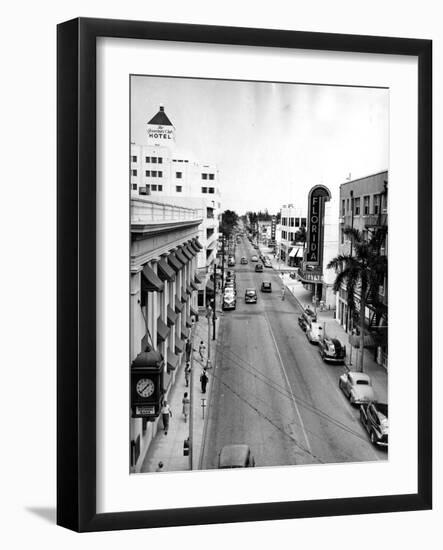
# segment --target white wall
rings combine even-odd
[[[442,151],[443,45],[442,15],[438,1],[378,0],[368,3],[346,0],[306,2],[275,1],[271,4],[252,1],[226,0],[222,3],[211,3],[201,0],[172,0],[162,3],[108,0],[52,2],[26,1],[4,5],[1,40],[3,85],[0,90],[2,111],[2,169],[0,232],[2,237],[1,304],[1,334],[2,396],[0,400],[3,450],[0,456],[2,530],[0,537],[7,549],[29,548],[43,541],[45,549],[94,549],[100,545],[110,550],[128,546],[137,547],[220,549],[245,547],[257,550],[278,547],[340,550],[355,539],[359,549],[437,547],[441,544],[442,502],[442,481],[439,468],[435,467],[436,507],[435,511],[240,524],[77,535],[54,526],[55,488],[55,202],[55,69],[55,24],[80,15],[85,16],[292,29],[296,30],[434,38],[435,151]],[[435,389],[441,394],[442,383],[441,364],[442,322],[435,316]],[[442,464],[441,399],[435,399],[436,424],[434,430],[436,436],[435,465]],[[19,180],[17,144],[27,143],[25,165],[32,166],[33,174]],[[434,182],[441,182],[443,178],[441,155],[435,154]],[[436,243],[435,281],[442,279],[441,250]],[[434,211],[441,210],[443,186],[435,185]],[[32,415],[17,387],[25,387],[32,396]],[[443,304],[440,289],[436,288],[434,302],[440,318]],[[435,216],[435,227],[442,240],[442,217]],[[20,194],[20,211],[16,207]],[[26,363],[18,360],[25,355]]]

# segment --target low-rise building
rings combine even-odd
[[[306,216],[306,209],[297,207],[291,204],[282,206],[280,211],[279,238],[277,241],[277,248],[280,260],[284,264],[291,266],[296,266],[300,264],[303,258],[303,243],[297,239],[297,235],[301,228],[306,228],[307,221]]]

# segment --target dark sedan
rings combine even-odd
[[[345,361],[346,351],[345,346],[337,339],[333,338],[323,338],[319,343],[319,352],[324,362],[342,363]]]
[[[388,446],[388,405],[381,403],[371,402],[360,405],[360,419],[362,423],[369,435],[372,443],[379,446]]]

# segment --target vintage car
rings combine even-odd
[[[270,281],[263,281],[261,285],[261,291],[264,292],[272,292],[272,285]]]
[[[258,262],[258,257],[257,255],[253,255],[251,258],[251,261],[254,262]]]
[[[235,257],[233,256],[229,256],[228,261],[228,266],[230,267],[235,266]]]
[[[257,293],[255,289],[253,288],[247,288],[245,292],[245,303],[257,303]]]
[[[255,267],[255,272],[263,272],[263,265],[261,263],[257,263]]]
[[[268,268],[272,268],[272,265],[270,259],[266,257],[264,260],[264,267]]]
[[[360,420],[370,437],[371,442],[375,445],[387,447],[388,445],[388,433],[389,429],[388,422],[388,404],[371,402],[360,405]]]
[[[235,292],[227,291],[229,292],[225,292],[223,296],[222,307],[223,310],[229,310],[236,309],[236,296]]]
[[[355,405],[367,403],[375,400],[375,396],[370,377],[367,374],[359,372],[347,372],[340,376],[339,381],[339,387],[350,401],[351,405]]]
[[[329,362],[342,363],[345,361],[346,351],[345,347],[338,339],[334,338],[323,338],[319,343],[319,351],[320,355],[325,362]]]
[[[240,263],[244,265],[248,264],[248,261],[246,257],[242,257],[240,261]]]
[[[227,445],[222,448],[219,454],[218,469],[239,468],[255,467],[255,460],[248,445],[244,444],[230,444],[232,445]]]
[[[323,326],[319,323],[315,322],[311,322],[309,328],[308,326],[306,330],[306,334],[308,341],[312,344],[319,344],[319,343],[323,338]]]

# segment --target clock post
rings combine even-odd
[[[160,405],[163,392],[163,381],[164,361],[160,353],[154,350],[140,353],[133,362],[131,366],[131,405],[133,418],[145,418],[153,422],[160,414]]]

